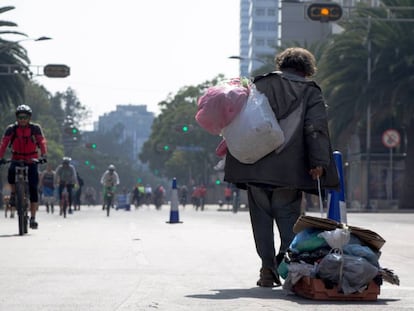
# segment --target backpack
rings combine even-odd
[[[11,128],[12,134],[11,132],[11,137],[8,148],[11,148],[14,141],[15,140],[18,126],[17,122],[16,124],[15,122]],[[34,134],[36,130],[36,126],[35,124],[29,123],[30,132],[31,134],[30,136],[33,143],[37,142],[36,141],[34,135]],[[41,147],[37,144],[36,143],[37,147]]]

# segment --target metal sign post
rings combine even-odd
[[[401,139],[401,137],[398,131],[394,129],[388,129],[383,133],[382,138],[382,142],[385,147],[389,148],[390,169],[389,188],[387,199],[392,201],[393,195],[393,148],[397,147],[400,143]]]

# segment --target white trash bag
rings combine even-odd
[[[266,96],[262,93],[258,91],[254,85],[252,85],[248,99],[240,112],[230,124],[224,128],[222,134],[226,141],[228,150],[240,163],[250,164],[254,163],[276,149],[285,142],[284,134],[277,121],[273,111]]]

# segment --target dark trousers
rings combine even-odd
[[[280,263],[281,257],[287,250],[295,235],[293,231],[293,227],[296,221],[301,214],[301,208],[302,192],[298,190],[282,188],[269,189],[248,185],[248,195],[249,209],[254,238],[257,252],[262,261],[262,267],[277,269],[277,265]],[[280,244],[278,260],[276,260],[274,232],[274,221],[275,221],[279,232]]]

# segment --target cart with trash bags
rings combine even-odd
[[[300,296],[316,300],[359,300],[372,301],[377,300],[382,282],[386,281],[392,284],[399,285],[399,278],[389,269],[381,267],[379,260],[381,254],[380,250],[385,241],[381,236],[370,230],[343,224],[333,220],[309,216],[301,216],[297,221],[294,227],[295,236],[290,246],[278,268],[278,272],[285,280],[283,288]]]
[[[127,211],[130,211],[130,203],[128,194],[118,194],[117,197],[116,210],[121,209],[123,209]]]

